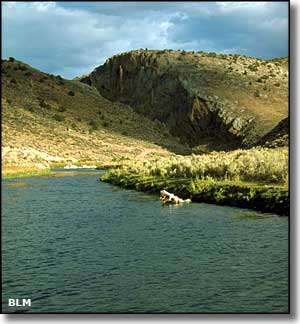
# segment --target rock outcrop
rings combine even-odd
[[[261,138],[257,144],[258,145],[274,148],[277,147],[288,146],[289,144],[289,119],[288,117],[284,119],[278,124],[278,125],[263,137]]]
[[[89,75],[82,78],[81,81],[96,87],[102,96],[114,101],[118,101],[132,106],[137,112],[166,125],[172,134],[191,146],[197,146],[205,139],[212,139],[230,146],[249,146],[255,143],[276,125],[283,116],[288,114],[287,101],[287,85],[286,68],[276,63],[265,61],[257,64],[258,60],[237,55],[213,55],[202,53],[175,51],[155,51],[137,50],[114,56],[106,61],[104,65],[97,68]],[[273,80],[263,76],[269,71],[267,64],[278,72]],[[275,82],[281,80],[281,88],[275,87]],[[262,77],[262,82],[258,82],[257,77]],[[274,104],[273,96],[278,100]],[[276,88],[276,93],[269,90]]]

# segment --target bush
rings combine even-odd
[[[261,93],[257,90],[254,92],[254,96],[257,97],[261,97]]]
[[[61,106],[58,108],[59,113],[60,112],[65,112],[67,109],[65,107]]]
[[[65,119],[65,117],[61,115],[57,114],[55,114],[54,116],[53,114],[53,119],[54,119],[59,122],[63,122]]]
[[[274,84],[276,87],[280,87],[280,83],[278,82]]]
[[[40,107],[46,109],[50,109],[51,107],[51,105],[47,103],[46,103],[44,99],[41,99],[40,102]]]
[[[38,81],[42,83],[48,79],[46,76],[42,76],[44,77],[41,77]]]
[[[88,124],[90,125],[93,130],[95,130],[99,127],[98,126],[95,120],[90,120]]]
[[[21,71],[26,71],[27,69],[27,67],[23,65],[19,65],[18,69]]]
[[[258,68],[256,64],[251,64],[253,65],[248,65],[248,69],[252,72],[257,72],[258,70]]]
[[[9,62],[14,62],[15,60],[15,58],[13,57],[9,57]]]
[[[247,150],[237,150],[229,152],[214,152],[207,154],[186,156],[177,156],[166,159],[157,159],[139,163],[129,164],[125,167],[126,172],[142,175],[151,176],[159,176],[169,178],[193,178],[206,179],[211,177],[215,179],[222,180],[262,181],[267,182],[285,183],[288,176],[288,150],[285,148],[270,149],[264,148],[255,148]]]
[[[218,55],[214,52],[210,52],[206,55],[209,57],[215,57]]]
[[[73,92],[72,90],[68,92],[68,95],[71,96],[75,96],[74,90]]]

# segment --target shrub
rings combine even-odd
[[[95,130],[99,127],[98,126],[95,120],[90,120],[88,124],[90,125],[93,130]]]
[[[248,65],[248,69],[252,72],[257,72],[258,70],[257,65],[255,64],[251,64],[253,65]]]
[[[215,57],[218,55],[214,52],[210,52],[206,55],[209,57]]]
[[[57,114],[55,114],[54,116],[53,114],[53,119],[54,119],[59,122],[63,122],[65,119],[65,117],[61,115]]]
[[[67,110],[64,106],[60,106],[58,109],[59,112],[65,112]]]
[[[27,69],[27,67],[23,65],[19,65],[18,69],[21,71],[26,71]]]
[[[51,107],[51,105],[47,103],[46,103],[44,99],[41,99],[40,102],[40,106],[41,108],[50,109]]]
[[[75,95],[74,91],[70,90],[68,93],[69,96],[75,96]]]
[[[277,81],[274,85],[274,86],[279,87],[280,87],[280,83],[278,82]]]
[[[15,58],[13,57],[9,57],[9,62],[14,62],[15,60]]]
[[[261,93],[257,90],[254,92],[254,96],[257,97],[261,97]]]
[[[46,76],[42,76],[44,77],[41,77],[38,81],[42,83],[48,79]]]
[[[288,176],[288,150],[285,148],[270,149],[264,148],[254,148],[247,150],[237,150],[229,152],[214,152],[207,154],[203,154],[199,156],[193,155],[187,157],[181,156],[170,157],[172,158],[150,160],[142,163],[129,164],[123,167],[125,172],[148,176],[158,176],[170,178],[193,178],[206,179],[211,178],[221,180],[261,181],[270,182],[285,183]]]

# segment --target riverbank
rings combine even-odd
[[[228,180],[200,179],[196,178],[166,178],[158,176],[151,176],[139,175],[132,173],[127,173],[121,169],[111,169],[101,177],[101,181],[106,182],[126,188],[153,193],[158,193],[163,189],[167,190],[184,199],[190,198],[194,202],[198,202],[244,208],[248,208],[263,212],[270,212],[287,216],[289,215],[289,193],[286,185],[270,184],[266,184],[257,182],[232,181]]]
[[[98,172],[102,168],[97,169],[87,170],[80,168],[73,170],[64,170],[62,167],[58,168],[57,167],[53,168],[42,169],[35,167],[25,167],[17,166],[19,167],[13,166],[15,167],[2,167],[2,180],[24,178],[40,176],[61,177],[76,176],[91,175],[96,173],[94,172]],[[61,169],[59,171],[56,169]]]
[[[50,168],[44,168],[44,169],[32,166],[2,166],[1,175],[2,175],[2,179],[25,178],[29,177],[38,176],[49,175],[51,172]]]

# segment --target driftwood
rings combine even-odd
[[[191,201],[190,199],[186,199],[184,200],[173,194],[168,192],[165,190],[161,190],[160,193],[160,200],[165,204],[177,204],[186,203],[190,203]]]

